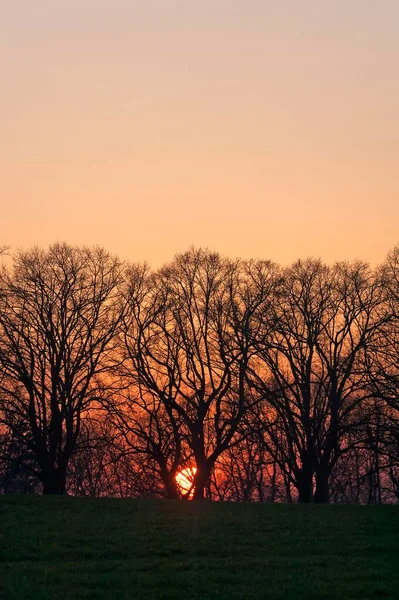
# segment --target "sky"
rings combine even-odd
[[[399,0],[112,0],[15,0],[0,4],[0,242],[15,249],[61,241],[82,245],[101,245],[125,259],[160,265],[191,245],[207,247],[229,256],[268,258],[286,264],[299,257],[316,256],[327,261],[361,259],[378,264],[399,240]]]

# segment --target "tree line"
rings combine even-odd
[[[373,269],[365,262],[342,262],[329,266],[317,259],[299,260],[286,268],[265,260],[232,260],[206,250],[192,248],[154,272],[145,264],[125,264],[101,248],[84,248],[56,243],[46,250],[35,248],[14,254],[11,267],[3,264],[0,274],[0,492],[184,498],[244,501],[383,503],[399,501],[399,246],[389,253],[384,263]],[[180,486],[178,474],[184,472],[190,485]]]

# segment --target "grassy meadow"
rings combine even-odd
[[[46,497],[2,496],[0,500],[0,597],[5,599],[42,600],[195,598],[200,599],[260,598],[281,599],[350,599],[399,598],[399,507],[314,506],[251,504]]]

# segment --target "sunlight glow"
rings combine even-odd
[[[176,481],[179,488],[180,493],[184,496],[192,497],[194,490],[193,485],[194,481],[194,477],[196,473],[197,469],[194,467],[189,467],[179,472],[176,476]]]

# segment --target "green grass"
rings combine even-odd
[[[152,598],[243,599],[247,598],[294,599],[344,599],[399,598],[399,507],[301,506],[97,499],[22,497],[0,496],[0,598],[15,599],[56,600]]]

